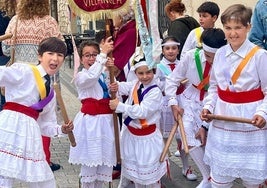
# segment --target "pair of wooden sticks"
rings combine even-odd
[[[181,137],[184,148],[185,153],[188,154],[189,150],[188,149],[187,141],[186,140],[186,136],[184,130],[183,121],[182,123],[182,118],[179,114],[178,117],[178,123],[176,120],[173,126],[171,131],[164,148],[160,158],[160,162],[162,162],[164,161],[169,150],[170,145],[177,130],[177,129],[179,125]],[[236,117],[223,116],[221,115],[207,114],[207,118],[212,119],[227,121],[243,123],[253,124],[251,119]]]

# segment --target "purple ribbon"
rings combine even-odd
[[[36,110],[41,110],[51,101],[54,96],[54,89],[52,88],[51,87],[49,95],[42,100],[41,100],[38,102],[30,106],[32,108]]]
[[[158,87],[157,85],[153,85],[145,89],[142,93],[140,97],[140,99],[139,103],[141,103],[141,101],[142,101],[144,96],[153,88]],[[124,121],[124,123],[127,127],[129,124],[132,120],[133,120],[129,115]]]

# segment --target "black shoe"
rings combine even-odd
[[[56,164],[51,162],[50,167],[52,171],[55,171],[60,169],[60,165],[58,164]]]
[[[121,171],[121,164],[117,164],[116,166],[113,166],[113,170],[120,171]]]

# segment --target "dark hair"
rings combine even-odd
[[[146,61],[145,57],[143,57],[137,61],[135,60],[133,61],[133,65],[135,65],[139,63],[139,62]],[[153,74],[157,73],[156,72],[156,68],[152,68]],[[135,72],[137,71],[135,70],[134,70]]]
[[[146,61],[145,57],[143,57],[137,61],[135,60],[133,61],[133,65],[135,65],[139,63],[139,62]]]
[[[231,20],[235,20],[236,22],[240,22],[245,26],[247,26],[249,23],[250,25],[252,13],[252,9],[245,6],[241,4],[235,4],[230,6],[222,13],[221,17],[221,21],[223,25],[227,22]]]
[[[86,41],[83,41],[79,46],[78,52],[81,59],[82,57],[83,49],[87,46],[91,46],[95,48],[98,52],[99,54],[100,52],[100,48],[98,43],[94,41],[90,40]]]
[[[217,16],[218,18],[220,11],[220,10],[219,6],[215,3],[210,1],[207,1],[203,3],[198,7],[197,12],[200,13],[205,13],[205,12],[210,14],[213,18],[213,16]]]
[[[162,43],[162,45],[169,41],[171,41],[176,42],[180,44],[180,42],[173,36],[166,36],[162,41],[161,45]],[[177,45],[178,49],[178,53],[177,58],[179,55],[180,45]],[[160,58],[161,60],[164,56],[163,53],[161,53]],[[164,46],[162,46],[162,50],[163,50]]]
[[[161,44],[165,44],[166,42],[171,41],[175,42],[180,43],[174,36],[169,36],[165,37],[162,41]],[[178,47],[179,49],[179,45],[177,45]],[[163,49],[163,46],[162,47]]]
[[[96,33],[95,38],[95,40],[97,43],[101,43],[101,40],[104,39],[105,39],[106,33],[106,31],[104,30],[100,30],[100,31]]]
[[[201,41],[206,45],[213,48],[219,48],[225,45],[226,45],[227,42],[225,38],[225,35],[222,29],[216,28],[211,28],[209,29],[205,29],[202,33],[201,37]]]
[[[38,53],[39,55],[43,55],[43,53],[48,51],[53,52],[60,53],[64,54],[64,58],[67,54],[67,47],[65,43],[65,42],[60,39],[56,37],[50,37],[48,38],[47,38],[41,41],[38,48]]]

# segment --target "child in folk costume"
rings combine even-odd
[[[116,112],[122,112],[125,119],[123,129],[122,127],[121,146],[122,170],[119,187],[126,187],[130,180],[134,182],[136,188],[142,188],[146,187],[153,188],[161,188],[160,179],[167,171],[167,160],[161,163],[159,160],[164,147],[163,137],[159,129],[159,124],[162,99],[162,92],[156,84],[156,80],[154,78],[155,69],[149,69],[147,63],[143,58],[138,63],[134,64],[135,72],[138,79],[130,82],[119,82],[117,86],[119,86],[118,91],[120,95],[128,95],[127,102],[123,103],[116,99],[110,101],[110,105],[111,109],[116,109]],[[116,82],[110,87],[116,86]]]
[[[79,50],[79,54],[83,68],[74,79],[74,82],[78,92],[78,97],[81,101],[82,105],[80,112],[75,116],[74,123],[75,127],[73,132],[75,136],[77,145],[76,147],[70,147],[69,162],[75,164],[81,164],[81,170],[80,174],[82,187],[97,188],[101,188],[104,182],[112,182],[112,170],[114,165],[116,165],[115,147],[112,111],[109,107],[109,102],[110,98],[108,89],[109,81],[109,75],[106,66],[113,66],[114,64],[113,60],[106,55],[111,52],[113,48],[113,43],[110,36],[104,42],[101,46],[101,52],[100,49],[99,44],[93,41],[85,41],[81,43]]]
[[[172,127],[174,124],[174,120],[171,109],[168,105],[168,101],[166,95],[165,97],[164,89],[165,91],[166,78],[174,69],[177,64],[179,64],[179,60],[177,60],[177,55],[179,52],[179,43],[174,37],[170,36],[163,39],[162,44],[162,54],[163,56],[161,61],[157,66],[156,74],[155,76],[158,80],[158,84],[160,88],[163,92],[164,93],[163,102],[163,106],[161,114],[160,125],[160,126],[163,136],[163,137],[166,141],[171,131]],[[181,145],[181,140],[178,136],[177,134],[176,138],[177,137],[178,148],[182,162],[183,166],[182,172],[185,177],[189,180],[195,180],[198,178],[197,177],[192,171],[188,164],[188,155],[185,154],[184,150],[180,147]],[[177,96],[177,100],[179,104],[179,96],[183,91],[185,86],[182,83],[179,88],[178,87],[176,92]]]
[[[203,43],[203,49],[196,48],[187,52],[186,56],[179,63],[171,74],[167,77],[166,82],[165,93],[169,100],[168,102],[172,109],[174,117],[177,121],[178,117],[176,117],[180,114],[184,123],[185,133],[190,155],[201,172],[203,178],[202,182],[198,186],[198,188],[207,188],[211,186],[208,180],[210,176],[210,171],[208,166],[203,162],[204,148],[206,140],[206,131],[208,124],[201,120],[199,115],[203,106],[203,100],[208,86],[210,70],[216,50],[226,44],[225,35],[221,29],[206,29],[201,36],[201,40]],[[176,95],[176,90],[180,83],[184,78],[188,79],[190,84],[186,87],[185,91],[180,95],[180,103],[178,107]]]
[[[257,188],[267,177],[267,130],[266,123],[267,101],[266,97],[267,87],[267,65],[266,67],[267,52],[250,42],[247,38],[247,34],[251,27],[250,21],[252,13],[252,10],[240,4],[236,4],[227,8],[221,15],[221,19],[228,44],[217,51],[215,56],[210,78],[210,85],[207,96],[204,101],[204,105],[201,118],[206,121],[211,121],[207,114],[213,114],[227,116],[243,117],[251,119],[252,124],[218,120],[213,120],[209,129],[204,160],[211,168],[211,182],[213,187],[231,187],[235,178],[241,178],[244,185],[248,188]]]
[[[70,132],[73,128],[72,121],[67,125],[58,125],[55,110],[56,106],[56,102],[53,89],[49,87],[49,81],[45,81],[47,76],[55,74],[63,63],[66,53],[66,45],[62,40],[53,37],[43,40],[40,44],[38,50],[38,58],[40,63],[38,66],[25,64],[15,63],[9,67],[3,66],[0,67],[0,85],[5,87],[5,91],[6,103],[3,110],[0,114],[0,159],[1,163],[0,168],[0,187],[11,187],[15,178],[28,183],[30,188],[39,188],[56,187],[54,176],[45,158],[42,142],[42,135],[54,137],[64,133]],[[46,88],[44,83],[48,83]]]
[[[194,49],[197,47],[201,48],[202,46],[201,39],[200,41],[201,34],[205,29],[214,28],[215,24],[215,23],[217,20],[220,12],[220,8],[219,7],[215,2],[211,1],[207,1],[203,3],[198,7],[197,11],[199,15],[199,19],[200,27],[196,28],[191,31],[187,37],[183,48],[181,52],[181,58],[179,59],[182,59],[189,50]]]

